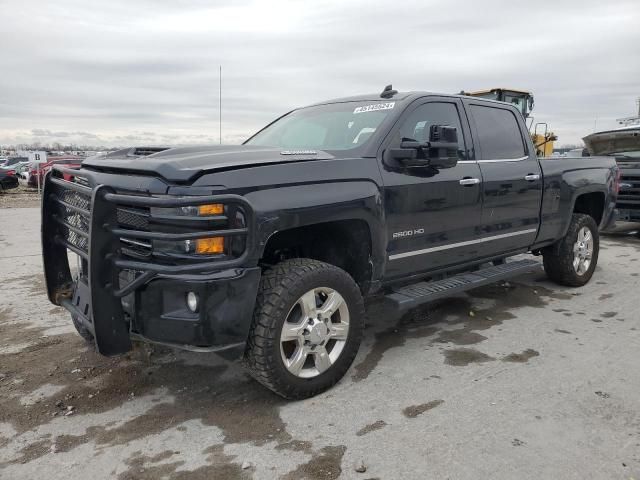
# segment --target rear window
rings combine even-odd
[[[506,109],[476,105],[471,105],[471,111],[477,130],[477,140],[481,151],[482,159],[513,159],[520,158],[526,155],[525,148],[518,122],[513,112]]]

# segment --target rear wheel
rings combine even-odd
[[[285,261],[266,271],[262,277],[257,299],[253,322],[245,354],[245,361],[252,376],[268,388],[285,398],[296,399],[311,397],[328,389],[342,378],[355,358],[361,341],[364,324],[364,304],[359,288],[353,279],[344,271],[332,265],[309,259],[294,259]]]
[[[545,270],[549,278],[560,285],[571,286],[581,286],[586,284],[591,278],[596,267],[599,253],[599,235],[596,222],[591,216],[583,214],[573,214],[566,236],[560,240],[558,245],[552,246],[543,253],[543,261]]]

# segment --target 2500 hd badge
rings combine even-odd
[[[418,228],[418,229],[395,232],[392,235],[393,239],[408,237],[425,234],[425,232],[424,228]]]

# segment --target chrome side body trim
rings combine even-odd
[[[467,241],[451,244],[438,246],[425,249],[417,250],[390,255],[389,256],[389,260],[395,260],[418,255],[426,254],[434,252],[456,248],[469,245],[482,243],[520,235],[523,235],[537,232],[537,228],[532,229],[529,229],[503,234]]]

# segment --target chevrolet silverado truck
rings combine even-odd
[[[617,194],[618,171],[614,158],[537,158],[521,113],[513,105],[479,98],[418,92],[400,93],[388,87],[380,94],[344,98],[293,110],[266,126],[241,145],[174,148],[132,160],[125,156],[86,160],[67,182],[64,167],[55,166],[45,179],[42,214],[43,261],[49,301],[67,308],[79,333],[106,356],[130,351],[133,341],[145,341],[202,352],[215,352],[242,360],[254,378],[279,395],[292,399],[310,397],[331,387],[348,371],[361,343],[365,319],[364,298],[383,295],[400,313],[420,304],[529,271],[540,263],[519,254],[541,255],[549,278],[564,286],[582,286],[592,277],[598,260],[599,230],[611,221]]]
[[[640,125],[630,125],[621,128],[594,133],[582,138],[590,153],[596,155],[608,155],[615,158],[620,170],[620,190],[617,198],[616,211],[616,220],[622,224],[629,223],[640,224]]]

